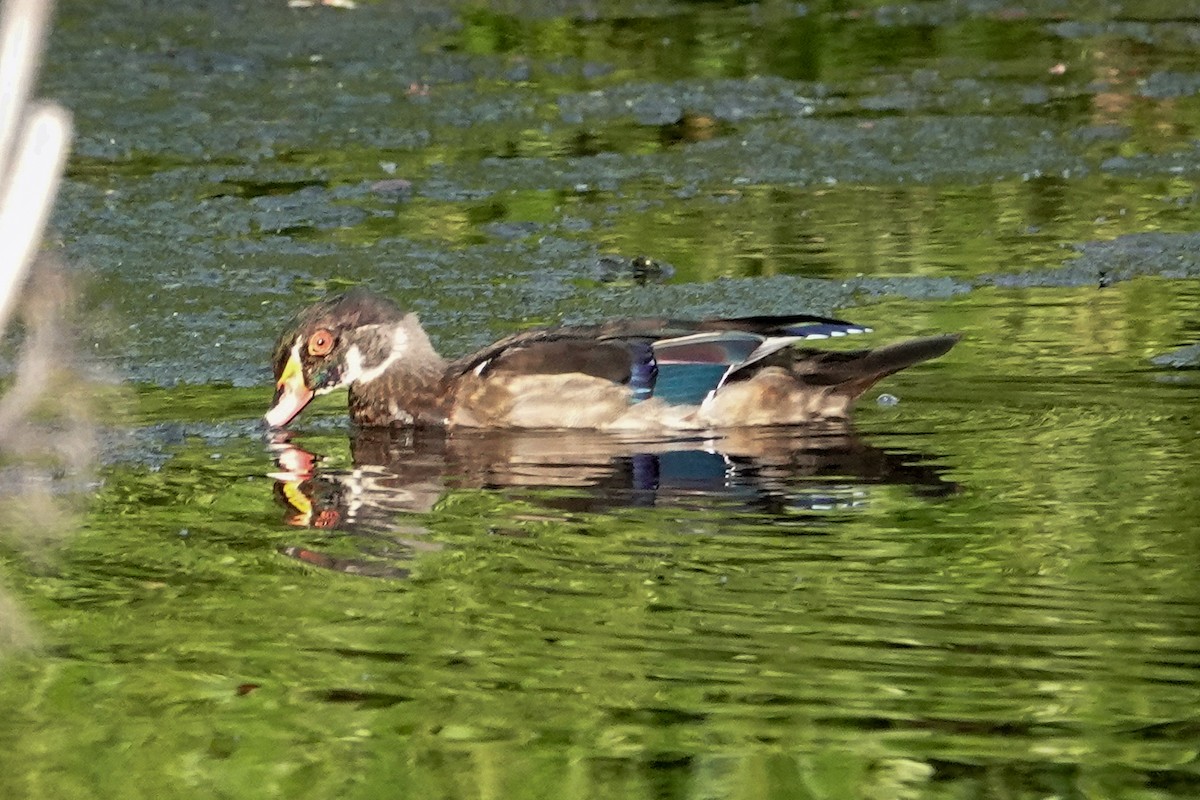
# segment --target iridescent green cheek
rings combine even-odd
[[[313,372],[312,377],[312,385],[315,391],[322,392],[331,391],[339,387],[339,383],[341,375],[341,370],[335,365],[327,365]]]

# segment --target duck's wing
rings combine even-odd
[[[600,338],[601,326],[561,326],[535,329],[511,335],[451,363],[445,372],[450,379],[457,379],[471,373],[483,378],[498,373],[521,374],[546,374],[582,373],[622,383],[628,382],[638,357],[632,351],[636,349],[636,341]]]
[[[590,331],[598,339],[642,337],[659,340],[686,336],[697,333],[740,332],[763,336],[797,336],[807,339],[822,339],[871,332],[871,328],[844,320],[804,314],[803,315],[757,316],[695,320],[664,318],[644,318],[615,320],[581,329]]]
[[[802,341],[831,338],[869,332],[870,328],[846,321],[808,315],[762,316],[708,320],[692,323],[676,323],[672,328],[689,327],[695,332],[656,340],[651,347],[657,369],[651,395],[671,404],[698,404],[726,381],[731,374],[762,364],[773,355]]]
[[[651,383],[646,387],[646,396],[654,396],[670,404],[694,405],[703,401],[707,394],[718,386],[727,372],[734,366],[740,364],[769,342],[781,339],[739,330],[694,333],[655,341],[649,348],[654,367]]]
[[[810,315],[789,315],[785,316],[755,316],[705,320],[695,324],[698,331],[741,331],[755,333],[764,336],[787,336],[813,340],[844,337],[845,336],[872,332],[872,328],[844,320]]]
[[[481,378],[504,375],[553,375],[581,373],[631,387],[636,401],[656,397],[670,404],[698,404],[729,375],[800,341],[865,333],[871,329],[846,321],[808,315],[790,315],[692,321],[657,318],[618,320],[596,325],[541,328],[513,334],[452,363],[446,373],[452,381],[472,373]]]

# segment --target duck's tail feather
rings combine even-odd
[[[950,334],[908,340],[869,350],[834,352],[812,350],[798,356],[793,365],[793,372],[799,380],[808,385],[833,387],[855,399],[880,379],[909,367],[945,355],[960,339],[962,334]]]

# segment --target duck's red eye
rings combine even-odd
[[[312,334],[309,338],[307,348],[309,355],[318,357],[327,355],[332,351],[334,344],[334,336],[329,330],[321,329]]]

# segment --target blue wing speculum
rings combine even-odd
[[[635,402],[655,397],[669,404],[692,405],[699,404],[731,376],[777,352],[801,341],[834,338],[869,332],[870,328],[842,322],[822,321],[782,326],[770,335],[738,330],[711,331],[657,340],[640,340],[632,346],[633,363],[630,382]]]

